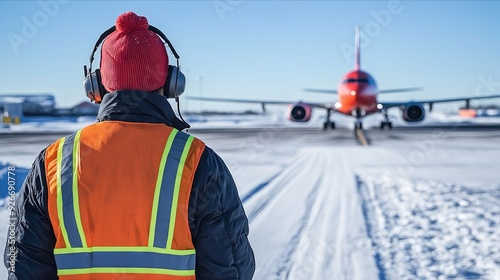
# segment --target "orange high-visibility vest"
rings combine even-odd
[[[47,148],[45,164],[48,192],[48,209],[56,240],[54,252],[59,279],[195,279],[195,250],[192,242],[188,218],[188,207],[194,175],[205,146],[200,140],[163,124],[152,124],[110,121],[94,124],[57,141]]]

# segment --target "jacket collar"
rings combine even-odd
[[[104,96],[99,108],[99,112],[97,116],[98,121],[116,120],[130,122],[163,123],[178,130],[182,130],[190,127],[189,125],[176,117],[166,97],[158,94],[139,91],[120,90],[108,93]]]

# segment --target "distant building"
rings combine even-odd
[[[55,99],[53,95],[47,94],[0,94],[0,108],[4,108],[3,110],[5,113],[5,106],[11,106],[7,104],[21,104],[22,108],[22,112],[24,116],[37,115],[53,115],[55,110]]]
[[[77,116],[88,115],[96,116],[98,114],[99,106],[90,102],[84,101],[86,102],[82,102],[74,106],[71,110],[72,114]]]
[[[479,106],[467,109],[465,108],[460,108],[459,111],[459,116],[466,118],[483,117],[496,117],[500,116],[500,108],[499,108],[495,105],[488,105],[484,106]]]
[[[1,115],[0,123],[6,123],[21,122],[23,118],[23,110],[22,103],[20,102],[12,102],[15,100],[11,100],[11,102],[7,103],[7,102],[0,104],[0,117]]]
[[[90,102],[82,102],[70,108],[55,108],[55,97],[50,94],[0,94],[0,116],[10,116],[13,118],[17,115],[20,119],[24,116],[84,116],[88,115],[95,116],[98,114],[99,106]]]

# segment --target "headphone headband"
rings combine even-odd
[[[88,69],[84,65],[84,73],[85,77],[84,82],[84,86],[86,94],[89,99],[97,104],[101,102],[103,97],[107,92],[102,83],[101,78],[100,69],[92,70],[92,65],[96,51],[106,38],[108,36],[116,30],[116,26],[112,26],[102,33],[96,43],[89,59],[90,63]],[[168,65],[168,72],[164,87],[164,95],[168,98],[174,98],[177,100],[180,95],[185,91],[186,80],[184,75],[180,70],[179,61],[180,57],[166,35],[157,28],[149,24],[148,29],[158,35],[170,49],[176,59],[176,66]]]
[[[90,56],[90,69],[94,58],[95,52],[96,52],[98,48],[105,39],[108,36],[115,31],[116,31],[116,26],[112,26],[101,34],[95,45],[93,50]],[[163,32],[157,28],[151,25],[149,25],[148,30],[152,31],[158,35],[168,46],[172,52],[175,58],[179,61],[180,57],[173,46],[169,40]]]

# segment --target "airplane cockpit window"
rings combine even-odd
[[[360,79],[348,78],[350,79],[345,79],[343,82],[343,84],[350,83],[359,83],[370,84],[370,81],[367,79]]]

